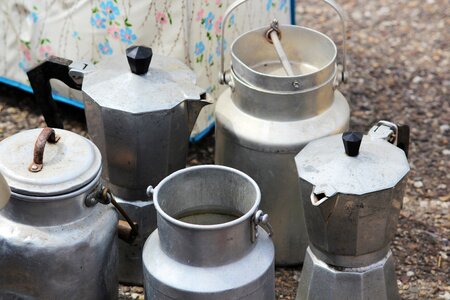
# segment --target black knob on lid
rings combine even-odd
[[[362,133],[358,132],[344,132],[342,136],[343,144],[344,142],[345,151],[348,156],[354,157],[358,155],[363,135]]]
[[[133,46],[126,49],[126,53],[129,65],[132,72],[136,74],[141,75],[147,73],[152,57],[153,53],[151,48],[143,46]]]

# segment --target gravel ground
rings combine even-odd
[[[352,129],[365,131],[380,118],[408,124],[412,127],[411,136],[410,159],[411,170],[397,233],[392,246],[395,255],[399,290],[403,299],[450,299],[450,282],[448,261],[450,228],[449,211],[450,189],[450,149],[449,145],[450,125],[450,6],[447,0],[341,0],[340,2],[348,13],[350,21],[348,56],[350,76],[348,84],[339,87],[349,101],[352,109]],[[21,130],[45,125],[30,95],[0,85],[0,140]],[[340,40],[336,18],[329,9],[312,0],[302,0],[298,8],[303,24],[315,28]],[[286,269],[281,268],[276,271],[276,291],[278,299],[294,299],[301,268]],[[212,163],[214,142],[212,134],[200,142],[190,146],[189,164]],[[86,136],[83,113],[79,110],[61,105],[66,127]],[[121,286],[120,291],[121,299],[142,299],[142,288]]]

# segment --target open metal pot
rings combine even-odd
[[[338,84],[346,79],[346,47],[345,43],[346,29],[344,14],[339,5],[331,0],[325,0],[338,14],[341,20],[343,40],[342,51],[342,69],[337,66],[337,47],[331,39],[322,33],[306,27],[289,25],[281,25],[275,20],[268,26],[250,31],[237,38],[231,46],[231,54],[232,64],[230,70],[224,71],[223,38],[222,43],[221,72],[218,80],[230,88],[219,98],[216,107],[216,137],[215,162],[238,169],[253,177],[260,187],[262,194],[261,208],[271,216],[275,233],[276,265],[295,265],[302,262],[308,243],[308,238],[303,215],[303,209],[298,200],[299,194],[294,159],[295,155],[310,141],[326,136],[342,132],[348,128],[350,113],[349,105],[343,95],[337,90]],[[233,3],[225,13],[222,34],[224,38],[227,21],[234,9],[247,1],[241,0]]]
[[[237,170],[222,166],[204,165],[189,168],[175,172],[166,178],[152,191],[157,211],[158,229],[150,236],[145,245],[143,255],[146,299],[274,299],[274,248],[270,236],[259,226],[265,226],[269,232],[268,217],[258,209],[260,202],[260,192],[256,183],[247,175]]]

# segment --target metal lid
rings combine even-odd
[[[69,131],[58,129],[54,130],[59,139],[56,143],[46,143],[43,156],[43,166],[41,170],[37,172],[33,172],[29,170],[31,164],[35,162],[34,155],[35,142],[43,129],[39,128],[18,133],[0,142],[0,171],[4,176],[12,191],[18,194],[37,196],[51,196],[65,194],[76,190],[92,181],[101,170],[101,154],[95,145],[90,141],[83,137]]]
[[[378,191],[394,187],[409,171],[409,165],[404,151],[385,140],[365,135],[363,136],[359,150],[356,156],[351,156],[346,153],[346,148],[343,142],[342,134],[339,134],[314,141],[308,144],[295,158],[297,169],[300,177],[315,186],[314,193],[323,193],[325,196],[330,197],[337,193],[353,194],[360,195]],[[348,147],[348,135],[344,140]],[[353,140],[354,136],[349,138]]]
[[[185,100],[198,100],[205,91],[196,85],[196,74],[179,60],[169,57],[160,56],[144,50],[149,48],[139,46],[127,49],[128,56],[122,55],[103,60],[95,66],[95,70],[85,75],[82,90],[100,106],[132,113],[140,113],[165,110],[175,107]],[[149,63],[150,67],[147,73],[144,65]]]

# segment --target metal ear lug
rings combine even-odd
[[[263,227],[268,234],[269,236],[273,236],[273,230],[271,225],[269,222],[269,218],[268,214],[265,214],[262,210],[258,210],[255,214],[252,221],[253,224],[252,229],[252,242],[255,242],[258,236],[258,226],[259,226]]]

